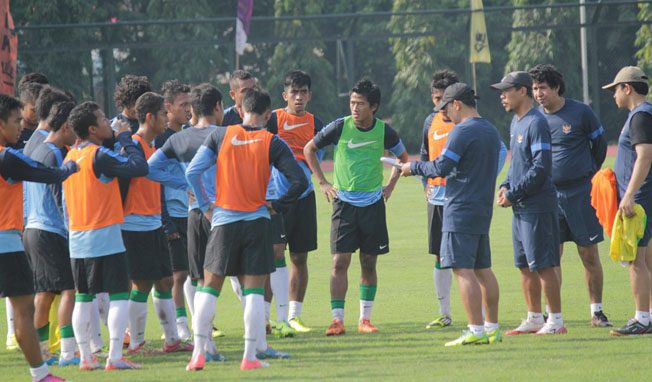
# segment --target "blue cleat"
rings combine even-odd
[[[80,357],[76,356],[74,356],[68,359],[63,358],[61,355],[58,361],[58,365],[61,366],[79,365],[80,363]]]
[[[269,347],[264,351],[257,351],[255,356],[259,359],[284,359],[291,358],[289,354],[284,352],[278,351],[270,347]]]

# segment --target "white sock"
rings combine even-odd
[[[48,353],[49,353],[49,338],[48,340],[40,341],[39,344],[41,352],[44,355]]]
[[[121,360],[122,356],[122,351],[127,324],[128,314],[128,306],[130,301],[126,300],[112,300],[109,304],[108,320],[109,342],[109,356],[108,361],[113,362],[117,362]],[[133,341],[133,336],[131,340]]]
[[[93,307],[91,312],[91,316],[88,328],[89,333],[88,333],[91,350],[94,352],[100,351],[104,346],[101,330],[100,318],[97,295],[93,300]]]
[[[434,268],[433,273],[433,277],[437,295],[438,299],[439,309],[439,314],[449,317],[451,316],[450,307],[450,293],[452,281],[452,271],[450,268],[446,269],[442,269]]]
[[[245,338],[245,342],[243,358],[245,358],[250,361],[256,361],[256,354],[257,340],[265,330],[264,313],[264,299],[263,295],[255,293],[251,293],[244,296],[246,302],[244,314]]]
[[[374,301],[372,301],[360,300],[360,316],[359,321],[361,321],[365,319],[369,320],[370,318],[371,312],[373,307]]]
[[[338,320],[343,322],[344,314],[344,308],[336,308],[332,309],[332,316],[334,320]]]
[[[156,291],[154,294],[153,301],[154,307],[160,323],[165,335],[165,341],[168,345],[176,343],[179,339],[176,321],[176,308],[170,292],[168,298],[167,294],[160,294]]]
[[[98,293],[96,296],[96,300],[100,317],[105,326],[108,328],[108,315],[110,303],[110,298],[108,293]]]
[[[193,357],[200,355],[205,355],[206,349],[210,339],[212,339],[212,321],[214,317],[216,309],[217,296],[208,292],[204,291],[203,287],[199,287],[195,295],[194,305],[196,314],[193,318],[193,326],[195,346],[194,345]]]
[[[563,321],[562,314],[561,312],[559,313],[550,313],[548,319],[551,323],[559,325],[563,325]]]
[[[291,320],[297,317],[301,317],[301,315],[302,307],[303,303],[298,301],[290,301],[289,304],[288,320]]]
[[[542,323],[543,321],[543,317],[542,313],[538,312],[528,312],[528,315],[527,320],[533,322]]]
[[[65,359],[69,359],[75,356],[75,338],[73,337],[69,337],[67,338],[61,338],[60,342],[61,344],[61,356]]]
[[[45,378],[49,374],[50,374],[48,366],[44,361],[41,365],[34,368],[30,367],[30,373],[32,376],[34,380],[39,380]]]
[[[80,358],[83,360],[90,361],[93,357],[89,341],[89,330],[93,307],[93,302],[91,301],[85,302],[75,301],[72,318],[72,323],[76,341],[78,345],[80,353]]]
[[[635,319],[639,322],[644,325],[648,325],[650,322],[650,313],[646,311],[636,311],[635,314]]]
[[[176,322],[177,332],[181,340],[186,341],[189,339],[191,334],[188,325],[188,318],[186,317],[177,317],[175,321]]]
[[[546,315],[550,316],[548,315],[550,315],[549,307],[546,303],[545,308]]]
[[[14,316],[14,310],[9,298],[5,298],[6,311],[7,327],[7,337],[11,337],[11,336],[15,335]]]
[[[269,321],[270,317],[271,306],[271,302],[265,301],[264,302],[265,316],[265,320],[268,321]]]
[[[186,299],[187,304],[191,317],[194,316],[194,301],[196,290],[196,286],[192,285],[192,281],[189,276],[184,283],[183,288]]]
[[[590,306],[591,316],[592,316],[597,312],[602,311],[602,304],[600,303],[591,303]]]
[[[470,328],[471,333],[475,336],[482,336],[482,335],[484,332],[484,326],[482,325],[470,325],[469,323],[468,327]]]
[[[286,320],[287,322],[289,294],[289,276],[287,266],[277,268],[270,276],[270,282],[275,301],[277,316],[277,321],[281,322]]]
[[[498,329],[499,328],[499,324],[497,323],[492,323],[485,321],[484,324],[484,328],[485,332],[491,332]]]
[[[243,310],[244,308],[244,304],[241,286],[239,281],[236,277],[230,276],[232,277],[229,277],[231,284],[233,292],[234,292],[243,305]]]
[[[134,349],[140,346],[144,342],[147,317],[147,302],[140,302],[129,299],[127,311],[128,319],[128,325],[130,332],[130,341],[129,348]]]

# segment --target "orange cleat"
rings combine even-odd
[[[346,332],[346,330],[341,320],[334,319],[331,324],[329,328],[326,332],[326,336],[340,335],[344,335]]]
[[[119,361],[115,362],[111,362],[110,360],[107,360],[105,368],[108,371],[115,370],[142,369],[141,365],[135,363],[126,359],[126,358],[122,357]]]
[[[195,357],[191,357],[191,359],[189,363],[186,367],[187,372],[188,371],[198,371],[203,369],[205,364],[205,357],[200,354]]]
[[[378,332],[378,329],[372,325],[368,319],[364,319],[359,322],[358,328],[358,332],[361,333],[369,333]]]
[[[261,361],[257,359],[254,361],[250,361],[243,357],[240,369],[243,370],[247,370],[263,368],[269,367],[269,364],[265,362],[261,362]]]

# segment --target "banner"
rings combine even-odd
[[[5,94],[14,95],[16,80],[16,68],[18,41],[16,32],[14,28],[13,20],[10,13],[10,0],[0,0],[0,39],[1,43],[0,52],[0,62],[1,66],[0,79],[0,92]]]
[[[472,63],[479,62],[490,63],[491,61],[489,45],[483,8],[482,0],[471,0],[471,8],[470,39],[470,57],[469,62]]]
[[[236,27],[236,33],[235,48],[238,55],[243,55],[245,47],[249,30],[253,7],[253,0],[238,0],[238,5]]]

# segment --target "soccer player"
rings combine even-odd
[[[532,95],[532,80],[528,72],[518,71],[510,73],[499,82],[490,86],[495,89],[501,91],[501,103],[505,110],[515,114],[510,127],[511,140],[510,144],[512,157],[507,177],[500,187],[497,202],[502,208],[513,207],[512,234],[515,266],[520,269],[522,286],[528,311],[528,317],[514,330],[504,333],[508,335],[534,333],[538,335],[566,333],[561,311],[560,281],[554,268],[559,266],[559,231],[557,213],[557,199],[551,175],[552,162],[550,130],[547,121],[537,109],[533,108]],[[550,311],[549,319],[544,322],[541,306],[541,292],[542,288]]]
[[[177,330],[175,308],[171,290],[173,285],[171,266],[166,237],[161,218],[161,187],[157,182],[177,188],[187,190],[187,185],[184,178],[178,178],[164,171],[150,170],[146,177],[120,178],[120,182],[125,218],[121,226],[122,236],[126,250],[128,271],[132,286],[128,309],[130,337],[128,355],[140,353],[145,343],[145,329],[147,318],[147,302],[150,291],[154,285],[154,306],[165,335],[164,352],[188,351],[192,350],[192,345],[180,339]],[[166,129],[168,120],[164,97],[152,92],[146,92],[136,100],[135,109],[140,126],[138,130],[132,137],[133,142],[145,160],[149,159],[155,150],[154,139]]]
[[[458,339],[448,342],[444,346],[454,346],[472,344],[485,344],[503,341],[498,326],[499,285],[491,269],[490,239],[488,234],[492,216],[494,191],[499,162],[500,138],[495,127],[479,115],[476,109],[476,98],[473,90],[466,84],[456,83],[447,87],[434,111],[443,110],[455,125],[448,135],[447,142],[440,156],[434,161],[425,161],[402,164],[402,175],[422,175],[427,177],[446,176],[447,184],[445,204],[443,210],[442,238],[440,259],[442,268],[453,268],[469,321],[469,328]],[[482,306],[486,308],[484,325],[483,323]]]
[[[222,102],[222,95],[218,89],[208,83],[204,83],[191,88],[190,99],[193,111],[198,118],[197,124],[189,127],[169,137],[161,149],[156,151],[149,160],[151,170],[164,170],[173,165],[179,165],[185,170],[192,159],[206,138],[217,126],[222,124],[224,113]],[[195,316],[194,305],[196,285],[202,285],[203,273],[203,268],[207,242],[210,231],[210,222],[199,209],[197,201],[193,200],[189,206],[187,231],[188,235],[188,250],[189,274],[192,281],[192,287],[186,289],[189,307],[193,316]],[[214,189],[215,179],[214,172],[208,171],[202,176],[205,188],[210,197],[214,197]],[[223,361],[224,357],[213,347],[208,352],[207,360]]]
[[[648,77],[640,68],[629,66],[621,69],[612,82],[602,88],[614,92],[614,99],[618,107],[629,110],[629,114],[621,131],[618,143],[618,152],[614,166],[620,199],[619,213],[632,218],[635,214],[633,208],[635,203],[640,204],[649,218],[652,213],[652,172],[649,167],[652,162],[652,105],[646,99],[649,90]],[[643,236],[638,243],[635,261],[628,263],[631,288],[635,304],[635,314],[623,327],[611,330],[610,335],[621,336],[652,333],[652,325],[650,321],[650,313],[652,312],[651,293],[652,252],[648,243],[652,235],[652,222],[648,218]]]
[[[310,185],[288,211],[282,214],[280,236],[272,239],[281,243],[275,245],[276,270],[270,277],[276,303],[278,322],[285,326],[288,321],[291,328],[299,332],[309,332],[313,329],[306,327],[301,319],[301,312],[308,282],[307,256],[309,252],[317,249],[317,226],[315,194],[311,179],[312,172],[307,164],[303,151],[305,146],[323,127],[323,122],[305,109],[312,96],[311,87],[311,78],[308,73],[300,70],[292,70],[285,74],[283,98],[287,103],[287,107],[274,110],[267,124],[267,130],[280,136],[291,148]],[[284,194],[290,185],[286,178],[274,168],[271,175],[278,195]],[[284,254],[286,242],[290,248],[291,270],[289,277],[289,309],[280,302],[280,298],[288,295],[288,277]],[[287,297],[283,300],[287,303]]]
[[[45,86],[38,83],[26,82],[19,89],[19,96],[23,106],[21,111],[22,117],[21,123],[22,129],[21,135],[15,146],[16,149],[23,149],[29,139],[38,125],[38,120],[35,108],[36,101],[42,90]]]
[[[17,341],[30,367],[30,372],[34,381],[49,382],[57,382],[65,380],[54,376],[49,373],[48,365],[42,359],[38,338],[34,326],[34,310],[33,299],[34,287],[32,271],[20,238],[23,227],[23,188],[21,181],[54,183],[62,181],[79,168],[75,163],[67,163],[61,168],[48,168],[32,160],[6,145],[15,144],[21,133],[21,112],[22,104],[17,99],[0,93],[0,197],[4,202],[0,217],[0,297],[8,297],[14,309],[14,322]]]
[[[176,324],[180,338],[185,341],[189,339],[191,335],[189,328],[184,299],[184,286],[187,280],[189,286],[188,271],[187,232],[188,216],[188,195],[186,191],[164,186],[163,190],[165,205],[169,218],[163,221],[167,235],[173,276],[173,283],[172,294],[176,309]],[[172,80],[163,84],[162,91],[167,111],[168,121],[167,129],[155,139],[155,148],[160,149],[170,136],[186,127],[191,117],[190,87],[176,80]],[[178,164],[170,164],[166,170],[175,176],[185,179],[185,170]],[[190,302],[190,296],[187,296]]]
[[[72,313],[75,301],[74,284],[70,262],[68,243],[68,234],[63,214],[61,182],[49,185],[25,181],[25,196],[29,199],[25,229],[22,238],[26,254],[30,257],[33,270],[35,293],[35,306],[34,325],[37,330],[44,360],[50,365],[58,361],[49,350],[49,311],[56,294],[61,294],[57,320],[61,334],[61,355],[58,362],[60,366],[79,364],[79,358],[75,356],[75,342],[72,324]],[[51,167],[60,167],[67,152],[67,147],[74,144],[77,138],[66,121],[75,104],[71,102],[59,102],[52,107],[46,123],[49,127],[49,135],[42,144],[35,146],[33,150],[25,150],[24,154],[44,165]]]
[[[241,103],[243,94],[247,89],[252,88],[256,85],[256,80],[254,76],[247,71],[241,70],[237,70],[232,73],[229,83],[230,89],[229,94],[234,103],[234,105],[228,108],[224,112],[223,125],[226,126],[238,124],[242,123]]]
[[[127,75],[120,80],[115,90],[114,99],[117,107],[120,111],[117,116],[111,120],[111,125],[115,132],[117,125],[116,121],[125,121],[129,123],[133,135],[140,128],[135,109],[136,100],[143,94],[152,91],[149,79],[145,76]]]
[[[552,153],[552,179],[556,189],[559,206],[560,257],[563,253],[563,242],[574,241],[585,269],[585,276],[590,302],[591,326],[602,327],[613,326],[604,313],[602,307],[603,273],[598,250],[598,243],[603,240],[603,229],[591,204],[591,178],[601,167],[606,157],[607,143],[602,126],[590,107],[580,102],[563,96],[565,92],[563,76],[554,66],[545,64],[536,66],[528,71],[533,79],[533,94],[536,101],[540,104],[539,109],[548,122],[550,128]],[[560,284],[562,280],[561,268],[557,268]]]
[[[109,356],[104,369],[108,370],[141,368],[140,366],[122,357],[122,348],[127,322],[129,287],[126,256],[120,228],[125,219],[117,177],[135,177],[147,175],[149,169],[143,156],[132,140],[129,123],[120,122],[117,138],[127,156],[121,156],[100,145],[104,140],[113,138],[114,133],[107,118],[95,102],[86,102],[74,107],[67,122],[79,138],[79,142],[69,150],[65,160],[77,162],[82,170],[63,182],[65,210],[68,217],[70,254],[76,293],[72,322],[80,354],[80,370],[91,370],[103,368],[91,351],[88,328],[93,310],[93,296],[98,293],[109,293],[110,305],[108,314],[109,344]]]
[[[351,115],[332,122],[319,132],[304,148],[304,155],[311,169],[315,174],[328,202],[333,201],[331,232],[332,274],[330,279],[332,322],[325,335],[343,335],[346,331],[343,323],[345,298],[348,287],[347,271],[351,260],[351,254],[358,249],[361,267],[359,332],[368,333],[379,331],[369,322],[377,288],[377,277],[376,270],[377,256],[389,252],[389,241],[387,231],[384,200],[388,200],[400,175],[395,167],[386,186],[382,187],[383,167],[379,159],[387,149],[403,162],[407,162],[407,153],[397,132],[384,122],[375,117],[381,98],[380,88],[368,78],[357,82],[349,92]],[[318,150],[330,144],[335,145],[334,162],[334,184],[329,183],[325,177],[316,154]]]
[[[212,222],[211,231],[204,267],[204,285],[196,291],[196,318],[194,328],[196,348],[186,370],[201,370],[204,366],[204,343],[209,336],[217,299],[226,276],[240,276],[243,282],[245,335],[245,346],[241,370],[260,368],[268,365],[258,361],[262,357],[287,358],[287,354],[266,347],[262,349],[258,346],[264,342],[265,333],[263,289],[266,277],[274,268],[274,258],[269,225],[270,215],[286,210],[305,190],[308,184],[289,147],[280,139],[263,128],[272,113],[270,96],[259,88],[245,90],[242,101],[243,124],[216,128],[206,140],[188,167],[187,176],[201,209]],[[265,198],[271,171],[271,164],[286,176],[291,185],[287,192],[278,200],[267,202]],[[216,184],[215,199],[210,199],[203,186],[202,174],[215,166]]]
[[[64,102],[74,102],[71,98],[59,89],[47,86],[41,90],[35,104],[35,111],[38,122],[37,128],[25,143],[24,150],[31,152],[38,146],[42,144],[44,140],[48,137],[49,131],[48,118],[50,110],[55,103]]]

